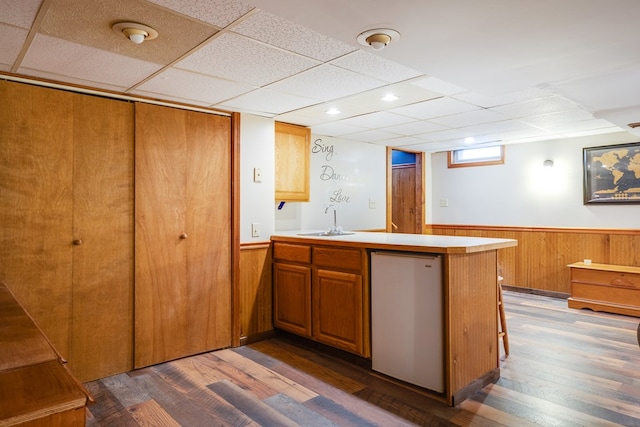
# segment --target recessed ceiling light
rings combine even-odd
[[[474,144],[476,141],[474,137],[466,137],[464,140],[464,144]]]
[[[386,101],[394,101],[398,99],[398,97],[396,95],[392,94],[388,94],[381,98],[381,100]]]
[[[332,115],[336,115],[341,113],[341,111],[339,109],[335,108],[331,108],[325,112],[327,113],[325,114]]]
[[[152,40],[158,37],[158,32],[154,29],[143,24],[132,22],[118,22],[112,26],[113,31],[127,38],[136,44],[140,44],[146,40]]]

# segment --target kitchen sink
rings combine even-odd
[[[297,235],[304,236],[316,236],[331,237],[336,236],[351,235],[355,234],[354,232],[332,231],[319,231],[321,232],[300,233]]]

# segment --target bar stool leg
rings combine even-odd
[[[502,284],[503,278],[499,275],[497,284],[498,288],[498,308],[500,324],[500,329],[498,333],[499,338],[502,338],[506,357],[509,355],[509,346],[507,326],[505,313],[504,309],[502,288]]]

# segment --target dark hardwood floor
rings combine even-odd
[[[388,382],[364,368],[321,352],[313,351],[280,337],[237,348],[203,354],[87,383],[97,402],[88,408],[87,426],[392,426],[414,425],[441,426],[640,426],[640,348],[637,341],[638,318],[567,308],[566,300],[505,291],[504,296],[509,331],[510,355],[501,361],[501,378],[453,408],[422,393]]]

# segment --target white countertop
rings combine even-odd
[[[410,251],[440,253],[469,253],[517,246],[517,240],[511,239],[506,239],[471,237],[396,233],[374,232],[357,232],[353,234],[334,236],[304,236],[300,234],[327,230],[293,230],[275,232],[270,238],[275,241],[304,242],[319,244],[330,244],[344,246],[362,247],[370,249],[380,249]]]

